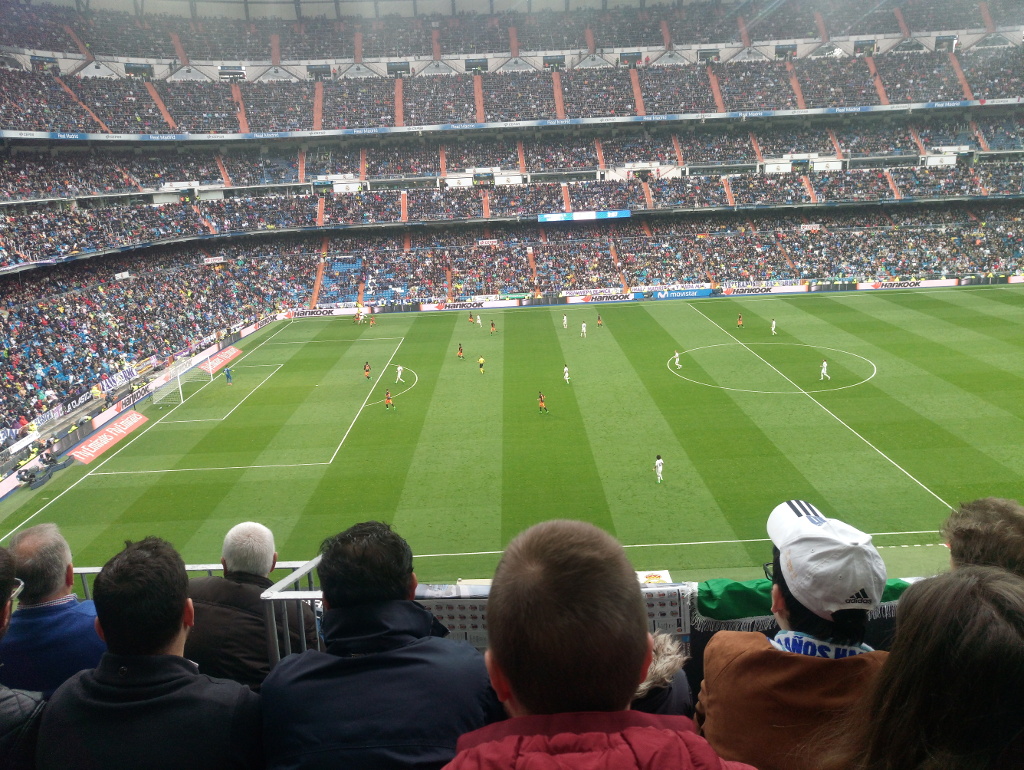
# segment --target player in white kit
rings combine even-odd
[[[654,469],[656,473],[657,479],[657,483],[662,483],[662,477],[664,461],[662,459],[660,455],[656,455],[656,460],[654,465]]]
[[[583,321],[581,328],[581,336],[582,338],[586,338],[587,334],[587,324]]]
[[[831,378],[827,371],[827,360],[823,360],[821,366],[821,370],[819,380],[824,380],[826,379],[831,380]]]
[[[401,365],[397,365],[397,376],[396,383],[400,382],[404,382],[402,375],[405,368]]]

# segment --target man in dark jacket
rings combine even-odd
[[[8,770],[27,770],[34,767],[35,744],[43,703],[42,693],[13,689],[0,685],[0,766]],[[6,549],[0,548],[0,599],[3,603],[0,609],[0,638],[6,632],[11,616],[12,604],[23,586],[22,582],[15,577],[14,559]]]
[[[185,657],[196,663],[201,673],[216,677],[227,678],[258,689],[270,670],[263,603],[260,594],[273,584],[269,577],[277,562],[273,533],[267,527],[255,522],[243,522],[230,529],[224,539],[221,562],[224,570],[223,577],[214,576],[192,579],[189,585],[189,594],[195,607],[195,624],[186,642]],[[311,608],[303,604],[303,617],[289,613],[292,652],[317,648],[315,617]],[[284,650],[284,634],[280,632],[279,649]]]
[[[417,586],[410,546],[385,523],[361,523],[323,542],[318,570],[325,610],[322,623],[326,652],[312,650],[285,659],[273,669],[262,687],[265,745],[270,769],[353,768],[439,768],[453,757],[458,736],[503,717],[503,712],[489,683],[482,655],[468,644],[441,639],[447,632],[428,611],[412,600]]]
[[[79,672],[57,689],[44,711],[37,747],[37,770],[102,770],[139,767],[155,770],[253,770],[263,767],[259,696],[239,683],[201,675],[194,664],[183,657],[185,638],[193,624],[193,605],[187,595],[188,579],[183,560],[170,544],[158,538],[152,537],[128,545],[103,566],[94,583],[98,630],[109,646],[96,669]]]

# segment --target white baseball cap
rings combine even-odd
[[[768,536],[780,552],[780,563],[785,581],[793,596],[809,610],[831,622],[833,612],[845,609],[876,609],[881,602],[887,575],[883,560],[873,545],[871,536],[837,519],[828,519],[810,503],[792,499],[779,505],[770,514],[767,524]]]

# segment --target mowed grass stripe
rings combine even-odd
[[[396,528],[414,545],[414,555],[492,550],[500,549],[503,420],[502,401],[502,352],[505,336],[502,321],[495,315],[500,331],[496,336],[469,324],[466,312],[431,313],[428,323],[416,331],[430,333],[429,342],[424,340],[424,351],[432,360],[430,371],[419,375],[430,377],[433,390],[430,400],[414,408],[423,410],[422,425],[395,515]],[[482,563],[474,567],[485,572],[465,571],[472,568],[463,557],[437,557],[416,561],[417,576],[424,581],[434,576],[490,574],[491,568]],[[406,420],[407,399],[399,397],[397,419]],[[485,357],[485,374],[480,374],[477,358]],[[465,357],[460,360],[456,353],[461,342]]]
[[[552,314],[565,359],[571,362],[573,375],[572,388],[585,419],[584,425],[618,537],[625,543],[676,542],[697,539],[691,512],[700,511],[700,539],[735,539],[735,532],[719,511],[716,502],[691,463],[659,404],[651,395],[622,345],[635,346],[636,340],[615,335],[622,316],[647,312],[639,307],[601,307],[605,328],[596,328],[594,308],[588,307],[588,339],[580,340],[578,323],[562,331],[560,314]],[[662,566],[679,555],[644,550],[630,554],[639,568]],[[657,484],[653,465],[658,453],[666,460],[665,482]],[[675,391],[668,394],[669,402],[678,402],[685,390],[684,383],[677,381]],[[668,376],[663,360],[658,360],[656,373]],[[667,348],[659,352],[667,359],[672,350]]]
[[[654,307],[647,313],[617,313],[609,330],[616,336],[651,397],[656,402],[704,484],[712,492],[722,513],[739,539],[763,537],[763,515],[782,500],[814,495],[814,486],[748,416],[737,402],[737,394],[714,388],[691,385],[681,392],[679,380],[665,370],[665,360],[676,346],[676,339],[683,335],[672,316],[678,312],[693,313],[687,304],[663,308]],[[692,343],[723,342],[728,340],[720,330],[686,321],[686,333]],[[750,559],[763,552],[756,544],[747,544],[742,547]],[[695,533],[701,531],[700,519],[706,514],[703,510],[692,513]],[[692,368],[713,383],[714,374],[694,363]],[[644,345],[630,344],[631,340],[644,340]]]
[[[861,400],[871,371],[869,363],[835,350],[849,347],[841,341],[847,336],[839,329],[810,318],[811,326],[792,313],[785,313],[791,332],[806,332],[806,342],[781,332],[773,337],[770,332],[770,316],[760,316],[747,308],[759,302],[733,302],[744,311],[744,330],[735,329],[735,314],[728,314],[734,324],[720,331],[740,342],[725,350],[746,363],[751,381],[761,383],[772,382],[776,391],[807,390],[807,396],[799,393],[733,393],[735,402],[814,487],[807,498],[824,510],[868,531],[878,531],[876,511],[888,509],[894,499],[906,501],[930,525],[930,514],[940,504],[933,495],[908,476],[868,443],[872,437],[854,433],[842,414],[833,407],[834,400],[848,393]],[[819,375],[821,358],[828,355],[832,380],[821,381]],[[708,305],[699,303],[694,309],[702,313]],[[764,508],[765,516],[780,499]],[[827,342],[820,348],[814,344],[819,338]],[[903,526],[901,530],[926,528]],[[908,542],[918,542],[915,535]]]
[[[502,483],[502,517],[501,540],[504,544],[521,531],[537,522],[552,518],[570,518],[588,521],[615,534],[615,529],[585,426],[587,419],[603,419],[605,415],[583,415],[575,394],[575,384],[566,385],[562,378],[565,361],[552,313],[521,311],[505,314],[503,376],[504,382],[504,421]],[[548,399],[549,414],[538,414],[538,391],[543,391]],[[562,332],[559,313],[558,332]]]
[[[982,494],[995,494],[1017,475],[1007,467],[983,452],[979,421],[963,419],[964,414],[1017,423],[1016,415],[1006,415],[981,392],[966,389],[944,377],[942,368],[933,366],[926,349],[932,347],[934,356],[946,360],[951,371],[970,359],[904,330],[902,324],[883,321],[870,312],[872,303],[810,302],[800,306],[816,322],[808,320],[808,335],[822,337],[822,323],[832,327],[832,347],[855,349],[873,360],[879,366],[879,375],[865,386],[832,392],[820,400],[939,497],[955,505],[965,490],[990,489]],[[908,500],[900,513],[902,521],[929,523],[934,529],[947,511],[929,504],[921,511],[914,500]],[[886,506],[875,514],[884,528]],[[994,376],[1014,379],[1013,374],[992,372]],[[903,529],[924,529],[928,526],[907,526]],[[936,394],[943,394],[940,402],[931,401]]]
[[[372,328],[358,327],[366,337],[406,337],[399,347],[399,340],[371,342],[376,352],[370,362],[374,375],[369,383],[362,376],[362,360],[358,360],[347,387],[368,401],[331,464],[319,479],[304,503],[295,507],[295,515],[299,519],[285,546],[293,553],[314,554],[322,539],[358,522],[375,519],[392,522],[403,491],[406,475],[420,437],[425,408],[431,399],[439,363],[429,354],[436,342],[421,331],[431,323],[431,318],[420,316],[409,320],[401,319],[392,324],[383,322]],[[395,383],[395,365],[400,362],[419,373],[419,384],[400,400],[398,414],[386,414],[383,403],[385,391]],[[357,409],[346,416],[333,438],[334,445],[340,442],[356,414]],[[403,334],[391,334],[394,329],[401,329]],[[337,321],[343,328],[346,321]]]

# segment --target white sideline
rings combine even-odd
[[[283,364],[278,364],[274,365],[270,365],[275,367],[274,371],[269,374],[254,388],[248,393],[230,410],[222,417],[191,420],[162,420],[168,424],[172,424],[206,422],[218,422],[228,419],[232,413],[275,374],[282,368]],[[239,368],[251,368],[249,367],[236,367]],[[269,366],[267,365],[260,365],[261,366]]]
[[[912,481],[945,506],[948,511],[954,507],[944,500],[924,484],[835,414],[810,393],[799,386],[791,379],[730,332],[711,319],[697,308],[694,304],[690,303],[691,308],[709,322],[773,370],[801,393],[811,400],[814,404],[824,411]]]

